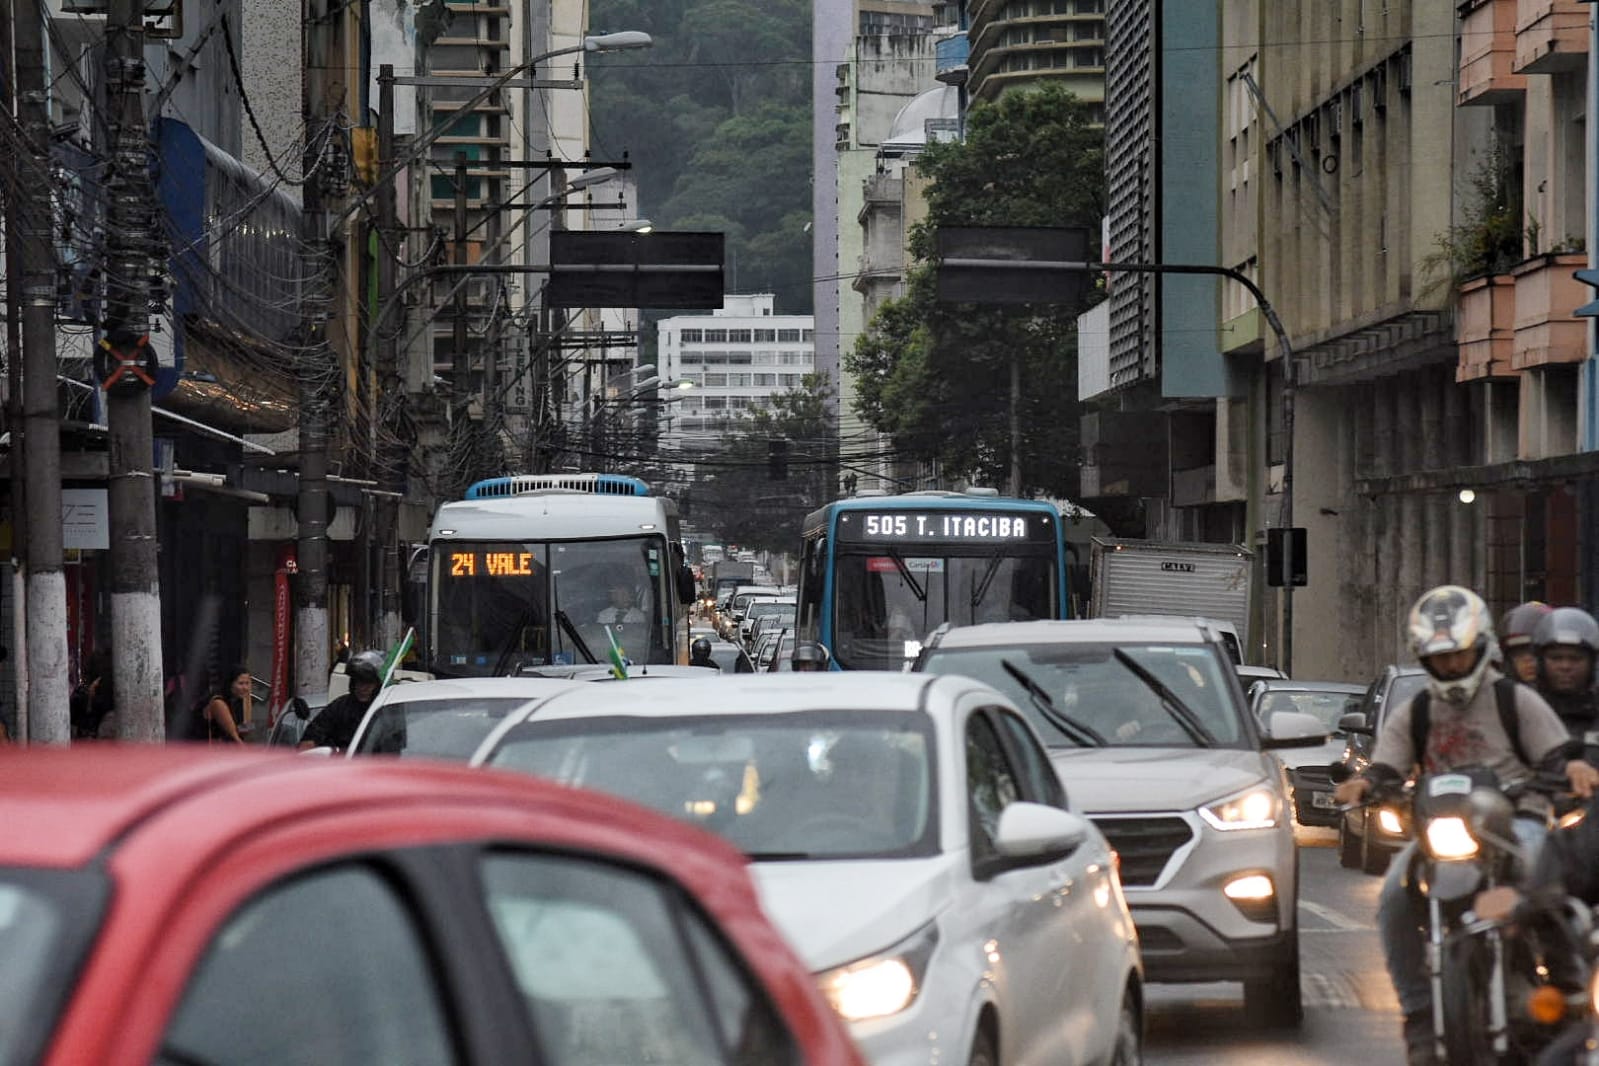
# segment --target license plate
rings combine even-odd
[[[1315,792],[1311,794],[1311,805],[1313,808],[1326,809],[1332,809],[1336,807],[1335,798],[1331,793],[1323,792]]]

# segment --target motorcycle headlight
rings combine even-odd
[[[882,953],[824,972],[817,977],[819,987],[835,1011],[845,1020],[853,1022],[891,1016],[908,1008],[915,1000],[937,941],[936,924],[930,923],[906,940]]]
[[[1199,814],[1211,827],[1223,831],[1272,828],[1277,825],[1280,815],[1280,801],[1276,792],[1267,786],[1257,786],[1214,804],[1200,808]]]
[[[1596,972],[1590,981],[1589,993],[1590,1007],[1595,1014],[1599,1014],[1599,972]]]
[[[1586,818],[1587,807],[1580,807],[1567,812],[1557,820],[1557,829],[1567,829],[1582,824]]]
[[[1398,811],[1385,807],[1378,810],[1378,825],[1381,830],[1391,835],[1400,835],[1404,832],[1403,823]]]
[[[1469,858],[1477,854],[1479,846],[1462,818],[1451,816],[1436,818],[1427,823],[1425,832],[1428,850],[1431,855],[1442,860],[1460,860]]]

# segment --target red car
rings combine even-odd
[[[710,835],[623,802],[514,775],[435,765],[314,760],[267,753],[220,753],[109,745],[89,750],[0,750],[0,1066],[271,1063],[416,1065],[509,1063],[857,1064],[860,1058],[804,967],[762,914],[739,853]]]

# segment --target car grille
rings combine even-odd
[[[1306,766],[1295,768],[1290,771],[1292,777],[1296,785],[1300,787],[1323,788],[1330,788],[1332,783],[1329,769],[1324,766]]]
[[[1109,817],[1092,819],[1120,858],[1121,883],[1129,887],[1149,887],[1154,885],[1174,853],[1192,839],[1193,833],[1188,823],[1180,817]]]

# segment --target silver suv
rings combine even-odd
[[[1048,746],[1072,807],[1091,817],[1119,855],[1121,877],[1139,933],[1148,980],[1170,982],[1243,981],[1246,1010],[1257,1024],[1288,1027],[1301,1021],[1297,917],[1298,865],[1287,787],[1280,764],[1267,751],[1323,743],[1327,730],[1314,716],[1286,713],[1272,716],[1273,737],[1262,736],[1219,635],[1210,625],[1188,620],[1130,619],[992,624],[940,629],[931,636],[913,669],[970,676],[1010,695],[1029,715]]]

